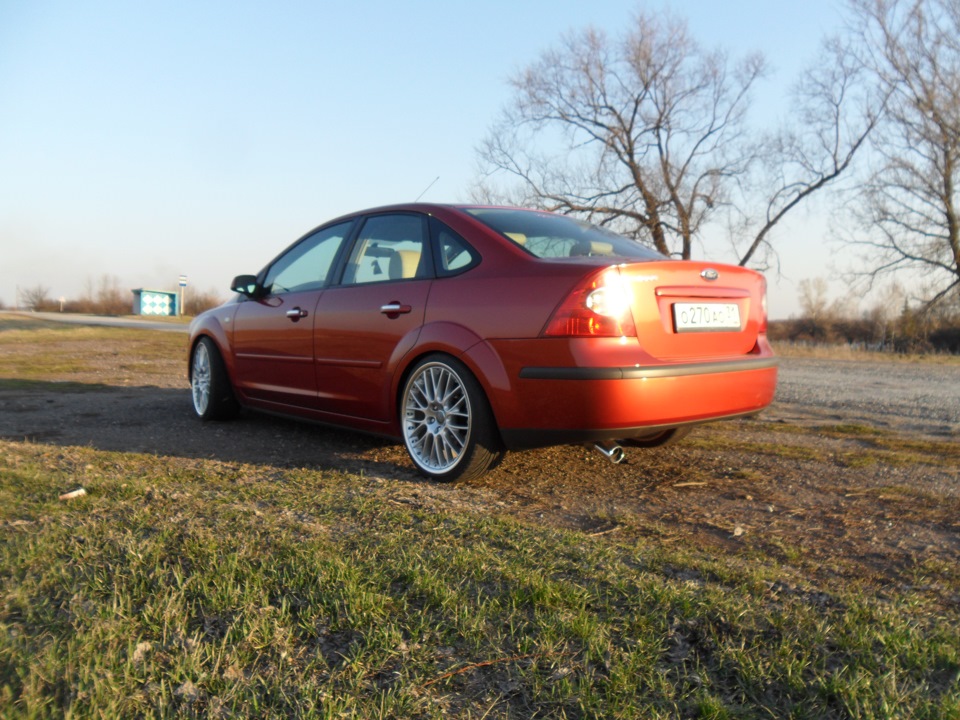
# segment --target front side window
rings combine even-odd
[[[339,250],[351,227],[351,223],[345,223],[323,229],[306,238],[283,255],[270,267],[264,282],[264,289],[271,294],[283,294],[289,292],[300,292],[319,289],[326,285]]]
[[[399,214],[373,216],[366,220],[359,233],[345,268],[342,284],[348,285],[425,278],[429,276],[429,256],[426,250],[425,218],[418,215]]]
[[[632,259],[662,259],[662,255],[634,241],[602,228],[571,217],[544,212],[501,208],[466,208],[465,211],[535,256],[541,258],[560,258],[590,256],[617,257]]]

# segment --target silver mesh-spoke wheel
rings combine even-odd
[[[461,461],[470,440],[472,415],[469,397],[462,380],[450,367],[442,363],[429,363],[419,368],[408,383],[404,399],[404,417],[403,432],[409,452],[416,463],[429,472],[438,473],[449,471]]]
[[[209,406],[211,395],[211,381],[212,373],[210,356],[206,344],[202,342],[197,345],[194,353],[191,384],[194,407],[197,414],[203,416]]]

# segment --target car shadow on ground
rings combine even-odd
[[[224,422],[201,422],[194,414],[188,389],[9,380],[0,378],[0,439],[66,446],[87,446],[106,451],[131,452],[293,468],[338,471],[407,482],[435,484],[420,476],[400,441],[247,410],[237,419]],[[591,449],[580,446],[562,446],[507,454],[501,465],[480,479],[456,485],[492,488],[522,499],[530,489],[538,493],[566,486],[603,495],[610,491],[631,496],[682,481],[689,474],[689,464],[673,452],[628,449],[626,462],[615,466]]]
[[[245,410],[237,420],[222,422],[202,422],[193,414],[189,390],[151,387],[121,387],[96,384],[0,380],[0,439],[68,446],[87,446],[106,451],[133,452],[188,458],[203,458],[221,461],[354,472],[401,480],[423,480],[396,441]]]

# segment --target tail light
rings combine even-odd
[[[618,269],[614,266],[590,275],[576,286],[555,311],[543,332],[544,336],[561,337],[636,337],[636,331],[631,310],[631,294]]]
[[[768,310],[767,287],[767,282],[764,276],[762,277],[761,292],[761,315],[758,333],[766,333],[768,328]]]

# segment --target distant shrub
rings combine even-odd
[[[223,304],[224,300],[216,291],[196,292],[187,292],[184,302],[183,314],[189,316],[195,316],[207,310]]]
[[[960,324],[949,327],[941,327],[931,333],[929,340],[934,349],[939,352],[954,354],[960,354]]]
[[[803,345],[818,345],[827,346],[842,345],[871,350],[910,354],[941,353],[960,354],[960,318],[927,318],[906,310],[900,317],[884,323],[868,316],[858,319],[831,319],[818,321],[804,317],[769,322],[768,336],[772,342],[785,342]]]

